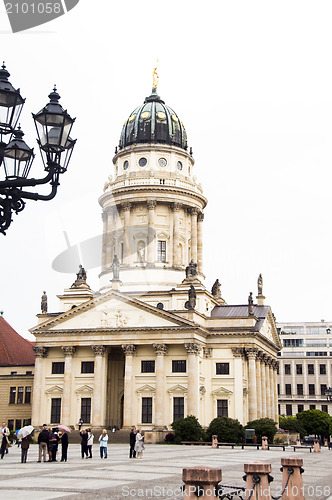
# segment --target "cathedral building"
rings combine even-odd
[[[159,439],[175,419],[194,414],[205,427],[217,416],[236,418],[243,424],[256,418],[269,417],[278,421],[277,368],[277,354],[281,346],[271,308],[264,304],[261,275],[258,280],[258,292],[255,305],[252,295],[241,305],[228,305],[222,297],[218,279],[210,292],[204,285],[203,262],[203,230],[204,212],[207,202],[200,184],[196,181],[194,157],[188,147],[186,131],[180,117],[158,96],[156,79],[151,94],[130,114],[123,127],[113,160],[114,170],[99,200],[102,209],[103,235],[99,292],[93,292],[89,287],[85,270],[81,265],[75,282],[59,296],[61,312],[49,313],[46,306],[38,316],[39,324],[30,330],[36,337],[35,352],[36,356],[32,424],[38,426],[45,422],[75,425],[81,417],[88,426],[129,428],[133,424],[151,432],[152,439]]]

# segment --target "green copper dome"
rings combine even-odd
[[[176,146],[181,148],[187,150],[187,135],[184,127],[177,114],[161,100],[154,87],[150,96],[145,99],[144,103],[133,111],[123,126],[119,144],[120,149],[130,145],[142,143],[158,143]]]

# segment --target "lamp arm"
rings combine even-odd
[[[54,174],[54,171],[51,169],[45,177],[41,179],[14,179],[10,180],[0,181],[0,193],[2,188],[14,188],[27,187],[31,187],[48,183],[51,181]]]
[[[41,195],[37,193],[32,193],[23,191],[19,191],[19,197],[25,199],[29,199],[37,201],[47,201],[51,200],[56,196],[57,190],[59,184],[58,182],[54,182],[50,185],[52,185],[52,189],[49,195]]]

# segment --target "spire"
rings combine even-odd
[[[153,70],[153,79],[152,92],[156,92],[158,85],[159,77],[157,71],[158,62],[159,62],[157,58],[157,63]]]

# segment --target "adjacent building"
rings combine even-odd
[[[278,394],[279,406],[278,410],[280,415],[293,416],[304,410],[317,409],[328,412],[332,416],[332,403],[325,394],[327,389],[332,387],[331,373],[332,353],[332,339],[331,335],[332,323],[322,321],[309,323],[279,323],[278,328],[283,349],[279,354]]]

